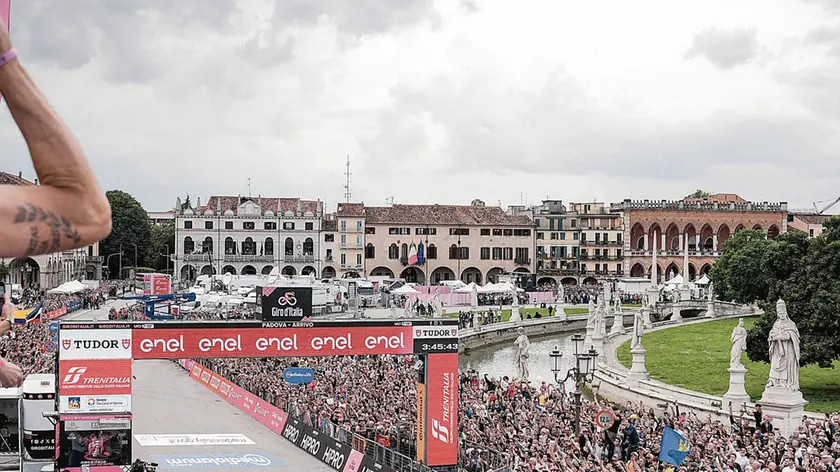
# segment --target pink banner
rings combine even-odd
[[[0,0],[0,18],[5,26],[6,25],[7,30],[9,30],[10,20],[10,12],[11,8],[10,6],[11,0]]]
[[[551,292],[528,292],[526,294],[529,300],[528,303],[530,304],[537,305],[543,303],[553,303],[555,300],[555,293]]]
[[[179,364],[190,372],[191,377],[202,383],[209,389],[277,434],[281,436],[288,415],[283,411],[249,392],[192,360],[182,360]]]

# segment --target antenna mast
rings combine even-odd
[[[345,191],[344,198],[345,196],[346,203],[350,203],[351,195],[350,183],[351,181],[350,162],[349,153],[347,156],[345,176],[345,183],[344,187]]]
[[[250,199],[251,195],[251,177],[247,178],[248,192],[248,196]]]

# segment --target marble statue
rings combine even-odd
[[[595,321],[598,315],[597,309],[594,298],[590,298],[588,307],[588,311],[587,328],[591,328],[595,325]]]
[[[516,366],[518,378],[521,379],[527,380],[529,376],[529,367],[528,362],[530,347],[530,342],[522,327],[518,329],[519,335],[514,343],[517,347],[516,352]]]
[[[799,391],[800,336],[797,327],[788,315],[785,302],[781,299],[776,303],[777,319],[769,333],[769,352],[771,364],[767,387],[771,387]]]
[[[641,345],[641,340],[644,333],[644,317],[641,311],[635,313],[634,320],[632,336],[631,348]]]
[[[606,302],[606,298],[602,297],[598,300],[597,306],[594,313],[593,328],[593,334],[604,334],[606,330],[605,327],[605,318],[607,313]]]
[[[744,368],[741,359],[742,354],[746,349],[746,344],[747,332],[744,326],[743,318],[739,318],[738,325],[732,330],[731,337],[732,346],[730,356],[730,368],[735,369],[739,369]]]
[[[620,297],[619,297],[617,293],[614,300],[614,310],[617,314],[622,312],[622,306]]]
[[[512,291],[512,298],[513,296],[512,305],[514,307],[519,307],[519,299],[518,292],[515,287]]]
[[[708,286],[708,298],[710,301],[714,300],[714,286],[713,282],[710,282]]]
[[[439,317],[440,316],[441,316],[443,311],[441,298],[439,293],[435,293],[433,300],[433,304],[435,312],[435,316]]]
[[[556,302],[559,303],[565,303],[565,289],[563,284],[559,282],[556,297]]]

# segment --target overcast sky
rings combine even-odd
[[[697,188],[738,194],[755,201],[789,201],[794,208],[840,196],[840,3],[835,0],[591,0],[574,2],[550,0],[13,0],[12,36],[33,76],[82,142],[103,188],[130,191],[151,211],[171,208],[177,195],[247,194],[249,177],[253,195],[326,199],[331,210],[343,196],[345,155],[351,155],[352,199],[379,206],[391,195],[397,203],[467,203],[474,198],[505,205],[537,202],[547,196],[567,200],[677,199]],[[35,177],[23,142],[6,111],[0,113],[0,169]]]

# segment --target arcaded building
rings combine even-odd
[[[695,198],[676,201],[625,200],[611,205],[610,211],[619,213],[623,219],[625,264],[631,277],[646,277],[651,274],[652,252],[655,246],[658,252],[656,268],[660,282],[673,273],[680,274],[692,280],[706,273],[720,254],[727,240],[734,234],[743,229],[757,229],[765,232],[768,238],[773,239],[787,230],[787,203],[750,202],[734,194],[716,194],[706,198]],[[683,267],[683,253],[686,241],[688,245],[688,268]]]

